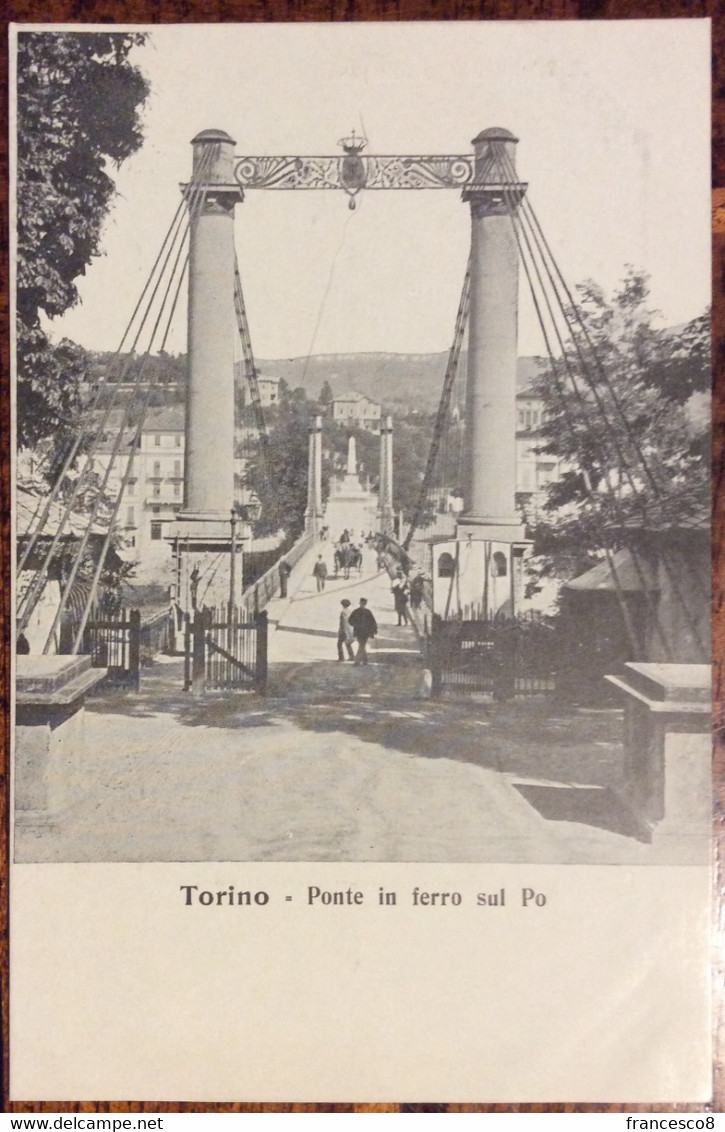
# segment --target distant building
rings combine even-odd
[[[162,554],[165,525],[172,521],[183,505],[184,485],[184,406],[177,405],[159,409],[151,409],[147,414],[138,447],[133,451],[135,429],[129,427],[123,436],[107,484],[107,494],[116,498],[131,454],[132,463],[117,516],[117,523],[125,535],[127,547],[135,551],[130,557],[137,559],[153,551],[155,543]],[[94,457],[94,468],[103,475],[111,459],[116,434],[114,429],[97,447]]]
[[[185,413],[183,405],[176,405],[148,411],[139,444],[133,454],[131,469],[119,508],[117,522],[123,533],[132,559],[150,561],[167,557],[169,548],[165,542],[166,529],[183,507],[184,492]],[[117,496],[134,442],[135,429],[127,429],[120,444],[107,485],[106,493],[113,499]],[[94,469],[102,476],[110,461],[116,434],[114,430],[97,448],[94,458]],[[246,462],[238,457],[235,461],[235,476],[241,476]]]
[[[333,420],[341,424],[347,424],[373,432],[378,432],[380,428],[381,408],[380,404],[371,400],[361,393],[354,391],[346,395],[335,397],[332,403],[332,412]]]
[[[259,391],[262,408],[278,405],[279,401],[279,393],[280,379],[257,374],[257,384]],[[235,365],[235,378],[241,393],[241,400],[244,407],[251,405],[251,395],[245,373],[244,364],[240,362]]]
[[[517,392],[516,401],[517,416],[516,433],[516,493],[521,497],[528,513],[533,518],[545,501],[547,486],[559,478],[561,473],[561,465],[557,457],[536,450],[543,445],[542,432],[546,412],[543,401],[528,385]]]

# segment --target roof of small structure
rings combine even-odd
[[[16,487],[16,504],[15,508],[17,537],[21,539],[29,537],[43,513],[46,502],[46,494],[20,484]],[[82,537],[88,526],[89,515],[72,510],[62,529],[61,539],[76,539]],[[66,507],[58,502],[52,502],[42,533],[42,538],[53,538],[61,527]],[[103,535],[107,534],[107,527],[95,521],[91,527],[91,534]]]
[[[149,409],[144,422],[143,433],[152,433],[162,431],[183,431],[185,427],[185,406],[181,404],[176,404],[163,407]]]
[[[107,455],[112,453],[115,447],[117,458],[119,461],[119,469],[123,466],[120,462],[123,458],[128,455],[128,449],[134,446],[136,439],[136,434],[135,429],[130,429],[125,431],[116,449],[116,441],[117,433],[113,432],[108,432],[104,435],[103,439],[99,440],[95,446],[95,452],[100,455]]]
[[[192,140],[192,144],[203,142],[212,142],[217,141],[235,144],[236,142],[226,131],[216,128],[206,129],[196,134]]]
[[[473,140],[472,144],[482,141],[489,140],[505,140],[517,142],[519,140],[512,132],[505,128],[501,127],[490,127],[480,132]]]
[[[625,548],[618,551],[589,570],[564,584],[563,588],[570,591],[603,592],[633,592],[652,591],[657,589],[651,570],[644,562],[634,556],[629,549]]]
[[[333,403],[344,402],[366,402],[369,404],[379,408],[380,404],[359,391],[352,391],[349,393],[333,397]]]

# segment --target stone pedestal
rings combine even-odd
[[[186,613],[205,606],[216,608],[226,606],[232,595],[231,560],[231,521],[208,515],[201,520],[195,516],[182,515],[170,528],[174,554],[174,581],[172,597]],[[239,523],[235,534],[234,603],[239,604],[243,590],[243,551],[249,544],[249,530]]]
[[[624,800],[640,822],[644,835],[654,842],[663,842],[674,838],[691,841],[707,854],[710,838],[712,807],[711,772],[711,669],[709,665],[638,663],[627,663],[625,676],[606,676],[606,680],[619,689],[625,700],[625,727]]]
[[[532,544],[523,539],[523,528],[509,528],[505,535],[497,535],[495,528],[457,524],[455,537],[436,539],[432,546],[433,567],[432,572],[434,611],[445,620],[460,616],[465,620],[490,619],[498,615],[512,617],[521,612],[524,592],[524,559]],[[514,531],[521,531],[520,541],[507,541]]]
[[[46,828],[67,805],[69,780],[83,757],[83,720],[85,695],[106,676],[106,670],[92,668],[89,656],[17,656],[16,661],[16,706],[14,784],[16,824]]]
[[[319,532],[323,520],[322,489],[322,421],[321,416],[315,416],[309,431],[308,454],[308,481],[307,504],[305,515],[305,527],[306,533],[316,536]]]
[[[380,445],[379,506],[378,522],[381,533],[392,536],[394,528],[393,493],[393,425],[391,416],[386,416],[381,424],[380,433]]]

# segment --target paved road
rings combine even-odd
[[[638,841],[612,791],[621,777],[620,722],[615,712],[556,715],[540,700],[503,708],[469,702],[433,702],[425,695],[424,672],[414,632],[396,626],[388,575],[377,573],[372,552],[361,577],[331,579],[319,595],[311,574],[314,554],[301,561],[291,577],[290,598],[270,605],[270,681],[267,697],[245,693],[192,696],[181,689],[181,661],[162,658],[144,674],[138,697],[111,692],[89,703],[85,722],[86,754],[68,769],[68,809],[50,829],[16,831],[16,857],[23,861],[314,860],[651,863],[693,860],[692,844],[656,848]],[[336,660],[336,633],[340,599],[367,597],[381,629],[367,668]]]

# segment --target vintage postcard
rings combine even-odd
[[[12,84],[15,619],[11,860],[11,1094],[12,1100],[622,1102],[705,1102],[710,1096],[709,913],[710,887],[710,25],[704,19],[620,22],[101,26],[17,26],[11,30]]]

